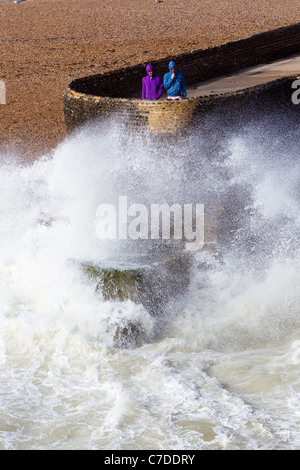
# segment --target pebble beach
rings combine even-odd
[[[154,0],[28,0],[17,3],[0,1],[0,78],[6,85],[6,104],[0,107],[0,150],[2,154],[13,153],[28,161],[35,159],[55,148],[66,136],[62,102],[62,93],[65,86],[74,78],[121,68],[197,49],[204,49],[251,36],[261,32],[300,22],[299,2],[295,0],[282,1],[262,0],[223,0],[165,0],[158,2]]]

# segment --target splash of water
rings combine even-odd
[[[0,167],[0,241],[0,295],[1,303],[0,364],[3,374],[3,406],[7,411],[12,407],[26,429],[24,438],[12,424],[6,430],[4,448],[59,446],[61,437],[76,427],[81,445],[73,435],[72,446],[98,447],[129,445],[121,430],[132,423],[138,437],[131,436],[135,446],[159,445],[155,434],[160,435],[163,429],[165,448],[205,446],[208,441],[224,448],[229,439],[225,432],[216,433],[215,425],[221,426],[221,414],[215,413],[207,390],[214,389],[220,409],[224,406],[231,414],[229,396],[222,399],[220,390],[205,372],[206,352],[233,354],[278,344],[287,338],[295,338],[300,328],[299,289],[299,181],[298,144],[292,132],[278,136],[278,130],[264,124],[264,134],[250,125],[241,132],[230,132],[214,147],[210,143],[219,139],[212,134],[192,133],[170,142],[146,140],[141,136],[124,137],[123,129],[110,123],[107,127],[85,128],[62,143],[53,154],[28,165],[17,164],[3,158]],[[95,283],[86,277],[74,260],[95,262],[104,257],[117,257],[134,249],[133,243],[103,242],[96,237],[95,216],[98,205],[105,202],[113,203],[125,193],[131,201],[147,204],[167,202],[217,204],[223,207],[221,240],[213,253],[203,252],[196,255],[190,286],[185,297],[169,307],[161,317],[153,318],[145,308],[132,302],[104,301],[95,290]],[[120,352],[114,350],[114,335],[129,322],[137,322],[140,326],[139,356],[132,350]],[[48,419],[56,424],[42,425],[38,431],[28,421],[28,409],[37,409],[46,395],[49,401]],[[196,386],[191,388],[184,363],[197,375],[197,364],[190,358],[190,353],[203,356],[197,381],[203,387],[202,396]],[[76,417],[89,414],[96,404],[100,426],[97,418],[89,433]],[[192,431],[192,414],[196,415],[206,430],[200,441]],[[160,378],[166,400],[159,399],[152,371]],[[239,402],[245,415],[240,431],[245,437],[250,410]],[[206,394],[206,406],[196,412],[195,404]],[[184,407],[179,396],[170,383],[185,394],[186,400]],[[120,383],[117,378],[121,367],[128,368]],[[165,423],[176,415],[173,429],[168,429]],[[177,355],[180,381],[173,372]],[[90,395],[81,409],[82,397],[88,388]],[[154,435],[142,438],[151,427]],[[268,430],[260,431],[268,443]],[[175,409],[170,405],[171,388]],[[68,447],[68,439],[63,438],[63,447]],[[249,430],[248,441],[252,443],[253,435]],[[149,240],[148,250],[156,249]],[[130,389],[139,397],[133,400]],[[164,410],[158,422],[158,410]],[[9,399],[14,388],[14,400]],[[238,423],[232,418],[232,428]]]
[[[282,141],[271,135],[267,141],[259,137],[254,129],[246,129],[243,136],[229,135],[227,141],[213,154],[202,153],[207,144],[203,136],[188,136],[179,142],[173,141],[166,147],[160,142],[145,143],[142,137],[135,137],[124,146],[122,130],[115,125],[105,129],[84,129],[59,146],[53,156],[45,157],[31,165],[16,165],[3,162],[1,166],[1,259],[4,302],[8,311],[16,311],[20,306],[59,313],[62,309],[68,318],[68,305],[73,305],[73,316],[84,317],[78,311],[89,304],[98,324],[101,317],[97,313],[99,306],[94,295],[94,287],[83,280],[82,274],[70,260],[88,260],[94,262],[106,256],[120,256],[125,251],[134,249],[135,240],[129,245],[115,241],[106,242],[97,238],[95,228],[95,216],[98,205],[104,202],[116,203],[119,195],[126,194],[131,200],[146,203],[210,203],[221,204],[223,208],[222,231],[226,244],[222,249],[222,266],[214,261],[215,276],[227,279],[226,298],[234,284],[240,295],[247,297],[252,282],[267,283],[281,263],[283,271],[291,272],[291,267],[297,272],[299,220],[299,164],[296,159],[296,148],[290,145],[288,153],[282,146]],[[212,289],[217,293],[218,287],[212,279]],[[201,271],[195,271],[195,278],[202,277]],[[154,249],[149,239],[147,249]],[[206,280],[213,275],[205,271]],[[101,331],[102,325],[92,329]],[[202,296],[203,289],[195,290]],[[280,289],[276,286],[276,296]]]

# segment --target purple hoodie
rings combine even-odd
[[[145,100],[158,100],[160,97],[162,93],[163,89],[163,82],[161,78],[153,73],[152,78],[151,80],[148,74],[149,70],[152,69],[152,66],[148,64],[146,68],[147,76],[142,78],[142,99]]]

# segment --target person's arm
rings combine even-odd
[[[142,81],[142,100],[144,100],[146,95],[145,84],[144,78]]]
[[[168,76],[170,74],[165,74],[164,79],[164,86],[166,89],[167,90],[169,89],[173,81],[172,77],[171,79],[171,74],[169,79]]]
[[[158,100],[161,97],[163,90],[164,85],[162,80],[159,76],[158,90],[157,97]]]

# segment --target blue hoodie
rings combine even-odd
[[[180,96],[181,94],[186,97],[186,91],[185,80],[183,74],[180,72],[175,71],[175,77],[173,80],[171,77],[172,73],[170,68],[175,67],[176,69],[176,65],[174,61],[169,62],[169,68],[170,72],[166,73],[164,76],[164,87],[166,88],[168,96]]]

